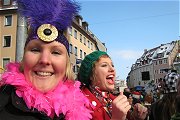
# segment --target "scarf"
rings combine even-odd
[[[95,86],[96,87],[93,86],[91,86],[89,87],[91,92],[92,92],[93,96],[94,94],[96,98],[101,102],[104,107],[104,108],[108,114],[111,119],[112,113],[112,99],[110,97],[110,92],[105,92],[100,90],[99,87]]]
[[[53,90],[46,93],[43,93],[34,88],[33,86],[28,83],[24,76],[22,72],[19,71],[20,65],[19,63],[9,63],[7,66],[7,70],[2,76],[2,80],[0,81],[2,85],[11,85],[15,87],[17,96],[23,98],[26,104],[29,109],[36,108],[38,111],[46,113],[49,116],[56,114],[59,118],[59,114],[63,113],[65,115],[65,119],[68,120],[89,120],[91,117],[90,110],[86,108],[89,106],[89,102],[87,98],[84,96],[79,87],[80,87],[80,82],[77,81],[67,80],[59,83],[57,87]]]

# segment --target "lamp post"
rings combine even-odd
[[[16,44],[16,56],[15,60],[18,62],[19,62],[23,59],[22,58],[24,51],[24,45],[26,40],[27,34],[27,25],[25,17],[22,17],[19,13],[18,15],[18,19],[17,30],[16,41],[17,39]]]

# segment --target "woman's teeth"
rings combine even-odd
[[[51,76],[53,74],[50,72],[36,72],[37,75],[44,76]]]
[[[106,77],[108,78],[106,79],[111,79],[115,76],[112,75],[110,75]]]

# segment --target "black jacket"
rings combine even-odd
[[[60,114],[60,117],[55,116],[54,119],[52,119],[45,114],[38,111],[36,110],[38,109],[28,109],[28,108],[22,98],[20,98],[15,94],[15,90],[13,86],[2,86],[0,89],[0,120],[64,120],[64,115],[62,114]]]

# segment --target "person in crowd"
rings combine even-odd
[[[148,111],[147,107],[144,107],[140,102],[135,99],[133,99],[133,97],[132,93],[129,88],[125,88],[124,91],[124,93],[123,94],[127,97],[128,101],[131,106],[131,108],[128,112],[127,116],[128,120],[143,120],[147,119],[148,115],[147,117]]]
[[[178,93],[178,95],[176,97],[176,111],[174,115],[172,115],[171,120],[180,120],[180,93]]]
[[[170,120],[172,115],[176,112],[176,104],[177,88],[177,84],[179,80],[179,79],[178,75],[179,76],[175,70],[170,70],[172,71],[167,74],[166,74],[163,81],[164,81],[164,85],[163,89],[164,93],[163,98],[155,102],[151,105],[151,111],[149,117],[150,120]]]
[[[24,49],[24,53],[23,58],[21,63],[15,62],[10,63],[7,65],[5,73],[3,73],[1,82],[2,84],[0,88],[0,119],[3,120],[87,120],[91,119],[91,112],[88,107],[89,103],[88,99],[83,94],[80,89],[80,82],[74,80],[72,73],[73,73],[70,64],[68,50],[69,52],[69,44],[64,34],[65,34],[67,28],[71,23],[74,17],[78,12],[80,8],[76,2],[68,0],[18,0],[19,10],[21,15],[27,18],[29,27],[28,28],[28,34]]]
[[[114,85],[115,81],[116,73],[113,63],[111,59],[107,53],[102,51],[94,51],[85,57],[81,64],[78,75],[78,80],[83,84],[82,86],[82,90],[85,95],[86,95],[90,102],[91,103],[90,108],[93,112],[92,113],[92,120],[123,120],[128,119],[127,114],[131,107],[130,103],[129,103],[127,98],[122,92],[117,96],[116,97],[111,94],[114,89]],[[145,113],[143,112],[146,112],[139,108],[140,112]],[[139,113],[138,110],[137,113]]]
[[[176,97],[176,110],[175,114],[171,117],[171,120],[180,120],[180,74],[177,73],[178,77],[178,81],[177,88],[178,95]]]
[[[133,99],[132,94],[129,88],[125,88],[123,93],[127,98],[130,105],[134,104],[133,103]],[[132,108],[132,107],[131,106],[131,108]]]

